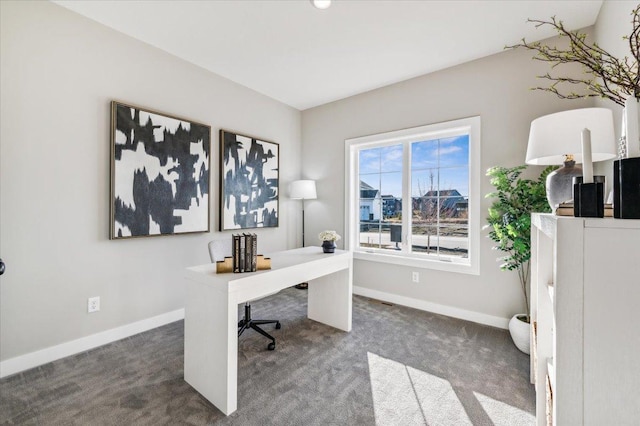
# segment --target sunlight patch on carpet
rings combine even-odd
[[[367,352],[376,426],[405,424],[418,425],[423,424],[436,425],[453,424],[462,426],[472,424],[449,382],[441,378],[392,360]]]
[[[480,403],[484,410],[491,419],[495,426],[530,426],[535,424],[535,416],[527,412],[477,392],[473,392],[475,396]]]

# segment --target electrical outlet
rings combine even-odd
[[[414,271],[413,273],[412,271],[412,281],[415,283],[419,283],[419,272]]]
[[[91,313],[96,312],[100,310],[100,297],[92,297],[88,299],[88,313]]]

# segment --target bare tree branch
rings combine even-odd
[[[568,31],[560,20],[553,17],[548,21],[532,19],[527,20],[534,24],[536,28],[547,26],[553,27],[561,38],[566,38],[569,43],[569,48],[565,49],[545,45],[539,42],[528,42],[524,39],[518,44],[504,47],[510,49],[523,47],[536,53],[533,59],[550,63],[552,69],[561,64],[578,63],[582,65],[585,78],[556,77],[548,73],[537,78],[549,80],[552,84],[547,87],[536,87],[532,89],[550,92],[563,99],[575,99],[593,97],[605,98],[623,106],[627,96],[632,95],[640,100],[640,76],[638,72],[638,64],[640,60],[640,4],[631,12],[632,18],[633,30],[628,38],[632,56],[618,59],[595,43],[588,44],[584,33]],[[587,93],[578,93],[574,91],[566,92],[566,88],[577,85],[585,87]]]

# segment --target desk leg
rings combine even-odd
[[[309,281],[308,294],[308,318],[331,326],[346,331],[351,331],[352,321],[352,281],[351,266],[349,268]]]
[[[209,286],[187,279],[187,290],[185,308],[184,369],[185,380],[202,395],[226,415],[233,413],[237,408],[237,305],[230,300],[227,294],[214,290]]]

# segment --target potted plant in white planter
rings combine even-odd
[[[547,175],[554,170],[555,166],[546,167],[537,180],[524,179],[519,177],[527,166],[519,166],[514,168],[496,167],[490,168],[487,172],[487,176],[491,177],[491,183],[497,190],[486,195],[486,198],[496,198],[489,210],[488,224],[484,228],[490,228],[488,237],[496,243],[494,249],[502,251],[505,255],[497,259],[502,262],[500,266],[501,270],[517,271],[526,308],[526,313],[517,314],[513,316],[509,324],[510,333],[515,345],[523,352],[529,354],[530,346],[530,327],[528,289],[531,251],[530,240],[531,212],[551,212],[546,196],[545,183]]]

